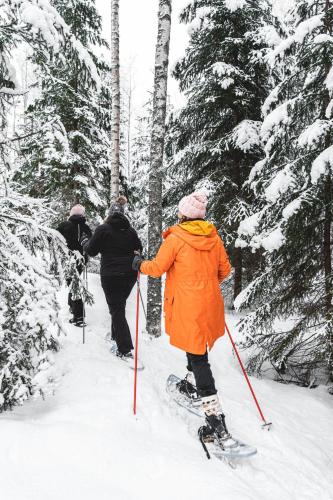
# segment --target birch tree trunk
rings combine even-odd
[[[167,91],[169,56],[170,35],[171,29],[171,0],[159,0],[158,25],[158,32],[155,59],[155,72],[153,106],[153,117],[151,141],[149,184],[149,205],[148,212],[149,216],[148,231],[148,237],[149,259],[153,258],[156,254],[161,242],[162,222],[162,171],[165,133],[165,126],[167,102]],[[147,330],[150,335],[160,336],[161,332],[161,311],[162,307],[161,286],[161,279],[148,278],[148,285],[147,310]]]
[[[111,201],[116,199],[119,195],[119,181],[120,159],[120,72],[119,49],[119,0],[111,0],[111,102],[111,174],[110,197]]]

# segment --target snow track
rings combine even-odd
[[[61,351],[55,358],[60,377],[55,395],[44,400],[30,401],[22,407],[0,415],[0,500],[139,500],[143,499],[176,500],[216,499],[237,500],[333,500],[333,444],[332,421],[333,398],[321,388],[311,390],[279,384],[269,380],[252,380],[267,419],[274,423],[271,432],[262,431],[256,411],[226,336],[218,342],[210,357],[229,427],[240,438],[258,448],[258,455],[233,470],[217,460],[207,461],[199,442],[194,438],[199,421],[169,403],[165,390],[166,377],[172,372],[182,375],[186,366],[183,353],[169,346],[166,336],[152,342],[142,334],[140,340],[140,355],[146,368],[139,376],[137,418],[132,415],[133,372],[109,354],[105,336],[109,328],[109,318],[98,276],[90,275],[90,285],[95,297],[95,305],[87,310],[86,344],[82,346],[82,330],[70,326]],[[134,334],[135,296],[133,292],[128,305],[128,314]],[[66,295],[64,291],[62,298],[65,322],[67,318]],[[234,331],[237,318],[230,316],[227,320]]]

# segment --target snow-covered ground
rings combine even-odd
[[[88,309],[87,342],[82,346],[82,330],[70,326],[61,351],[56,357],[56,365],[61,376],[55,395],[44,400],[33,401],[0,416],[0,500],[138,500],[142,499],[177,500],[215,499],[236,500],[333,500],[333,448],[332,415],[333,399],[321,388],[311,390],[278,384],[272,381],[252,379],[267,418],[275,424],[270,433],[263,431],[254,406],[226,336],[218,342],[211,354],[211,361],[230,429],[237,437],[258,447],[258,454],[234,470],[218,460],[207,460],[195,435],[199,421],[169,403],[165,390],[166,377],[172,372],[183,375],[185,367],[183,353],[169,346],[166,335],[153,342],[141,335],[140,354],[146,368],[139,376],[137,418],[132,415],[133,372],[109,353],[105,337],[109,327],[109,318],[97,275],[90,275],[90,285],[95,297],[95,305]],[[128,308],[128,315],[134,332],[135,296],[133,292]],[[62,294],[64,320],[68,319],[65,293]],[[236,317],[228,316],[229,325],[235,330]]]

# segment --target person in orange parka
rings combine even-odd
[[[144,262],[139,255],[134,257],[133,268],[144,274],[157,278],[167,272],[164,300],[165,329],[170,338],[170,343],[186,352],[188,373],[178,386],[179,391],[189,398],[195,399],[199,397],[209,426],[222,437],[230,438],[225,424],[225,420],[217,394],[214,380],[208,359],[207,348],[211,349],[218,338],[224,335],[225,326],[224,313],[224,304],[220,289],[220,283],[230,274],[231,266],[222,241],[214,225],[204,220],[206,214],[207,198],[204,193],[195,192],[180,200],[178,218],[180,222],[163,233],[164,240],[154,260]]]

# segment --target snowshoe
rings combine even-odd
[[[206,400],[212,398],[197,398],[189,397],[179,390],[181,379],[175,375],[171,374],[167,380],[166,390],[172,400],[192,414],[200,418],[205,417],[206,424],[200,427],[198,431],[199,439],[209,459],[212,455],[221,460],[225,460],[231,467],[234,467],[236,459],[246,458],[256,454],[257,452],[256,448],[250,446],[231,436],[225,424],[225,418],[221,410],[219,415],[213,414],[209,415],[205,414],[203,408],[210,413],[209,408],[203,404]],[[217,406],[213,405],[215,411],[219,409],[219,402]]]

